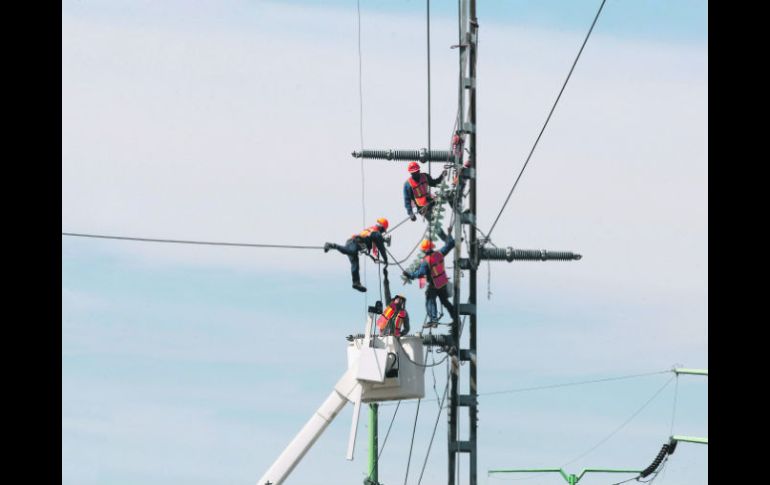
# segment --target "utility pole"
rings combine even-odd
[[[468,164],[464,164],[463,142],[459,152],[428,149],[362,149],[351,154],[356,158],[394,161],[418,161],[422,163],[441,163],[449,166],[457,177],[456,196],[447,201],[452,208],[454,224],[452,230],[456,244],[454,251],[453,300],[455,311],[449,335],[433,335],[424,341],[425,345],[437,345],[445,348],[450,358],[450,370],[447,415],[448,428],[447,437],[448,456],[447,485],[455,485],[459,477],[456,471],[460,454],[468,453],[469,465],[467,469],[469,485],[477,485],[478,366],[477,355],[477,270],[481,260],[514,261],[580,260],[582,255],[566,251],[557,251],[486,247],[491,242],[477,239],[477,185],[476,72],[478,26],[475,0],[458,0],[458,46],[459,58],[457,131],[468,144]],[[464,439],[459,436],[460,424],[460,408],[468,408],[468,437]],[[461,368],[468,368],[468,390],[464,394],[460,392]],[[463,336],[462,317],[469,320],[467,344],[460,343]],[[463,272],[468,272],[467,299],[462,301],[462,288]],[[465,210],[463,191],[467,182],[469,191]],[[467,243],[467,255],[463,255],[463,242]]]
[[[381,485],[378,480],[378,411],[379,403],[369,403],[369,427],[368,434],[369,438],[368,443],[369,448],[368,453],[368,458],[367,477],[364,481],[364,485]]]

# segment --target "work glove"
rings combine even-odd
[[[411,282],[411,278],[409,273],[405,271],[403,271],[401,277],[403,285],[404,284],[410,284]]]
[[[417,219],[415,214],[413,213],[412,212],[409,216],[411,221],[416,221],[416,219]]]

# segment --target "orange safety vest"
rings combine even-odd
[[[374,232],[380,232],[379,226],[375,225],[367,228],[361,231],[360,233],[351,235],[350,239],[361,238],[365,238],[369,236]],[[372,245],[372,252],[374,257],[378,257],[378,251],[376,245]]]
[[[408,182],[412,189],[414,198],[416,203],[418,207],[423,207],[427,205],[430,194],[429,193],[429,188],[427,176],[423,173],[421,173],[419,178],[419,182],[415,182],[415,180],[411,177],[409,177]]]
[[[429,266],[429,272],[434,289],[439,289],[445,286],[448,282],[448,278],[445,271],[444,264],[444,257],[442,253],[433,251],[423,259]]]
[[[407,316],[406,310],[402,308],[399,311],[399,307],[403,305],[403,301],[400,303],[396,303],[392,301],[377,320],[377,324],[381,335],[392,335],[399,336],[403,327],[403,323]]]
[[[380,232],[380,230],[379,226],[375,225],[367,228],[356,234],[351,235],[351,238],[359,237],[364,238],[370,236],[372,232]]]

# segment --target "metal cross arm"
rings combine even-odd
[[[699,369],[677,368],[673,368],[672,371],[677,375],[681,374],[688,375],[699,375],[708,376],[708,369]]]
[[[708,437],[694,437],[678,435],[675,435],[670,438],[671,442],[686,442],[702,444],[708,444]]]
[[[503,248],[491,248],[483,246],[479,248],[479,260],[504,260],[509,262],[516,261],[541,261],[554,260],[561,261],[580,260],[582,255],[568,251],[551,251],[543,249],[515,249],[511,247]]]
[[[620,469],[607,469],[593,468],[585,469],[578,475],[565,473],[563,469],[559,468],[554,468],[550,469],[518,469],[496,470],[489,470],[487,474],[500,473],[559,473],[569,485],[576,485],[583,477],[587,473],[628,473],[639,474],[640,470]]]
[[[351,152],[354,158],[375,159],[397,161],[418,161],[422,163],[431,162],[438,162],[445,163],[452,162],[452,156],[449,150],[432,150],[428,151],[425,147],[418,150],[406,149],[363,150]]]

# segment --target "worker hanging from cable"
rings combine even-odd
[[[426,309],[429,319],[428,326],[434,326],[438,325],[438,312],[436,302],[436,296],[440,299],[442,304],[454,320],[455,310],[449,298],[448,287],[449,280],[445,270],[444,257],[455,247],[455,240],[449,235],[444,246],[438,251],[434,251],[435,244],[426,238],[420,243],[420,248],[425,255],[418,269],[411,273],[406,271],[402,273],[405,281],[427,276],[429,281],[426,290]]]
[[[410,329],[409,322],[409,317],[406,308],[406,298],[401,295],[397,295],[392,299],[389,284],[387,268],[383,268],[383,274],[384,276],[383,285],[385,301],[390,302],[376,322],[381,335],[386,335],[403,336],[408,334]]]
[[[375,225],[369,227],[357,234],[353,234],[346,242],[344,246],[328,242],[324,246],[324,252],[328,252],[331,249],[337,249],[339,252],[348,256],[351,264],[352,282],[352,287],[361,292],[366,292],[367,290],[361,283],[360,279],[359,264],[359,252],[368,255],[373,254],[375,258],[379,257],[387,268],[388,263],[387,252],[384,245],[385,241],[383,235],[387,230],[389,223],[386,218],[379,218]]]
[[[404,205],[411,220],[415,221],[417,216],[413,213],[415,208],[430,224],[433,216],[432,211],[435,201],[434,197],[430,194],[430,187],[435,187],[441,182],[447,171],[444,171],[438,178],[433,178],[428,174],[420,172],[420,167],[418,163],[413,161],[409,163],[408,167],[409,177],[404,184],[403,191]],[[439,228],[438,236],[444,241],[446,240],[446,235],[443,228]]]

